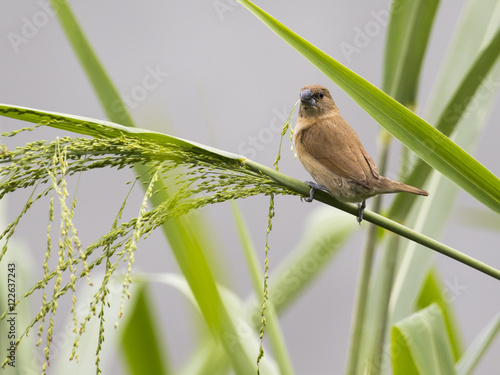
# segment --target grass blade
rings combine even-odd
[[[457,374],[462,375],[467,375],[471,374],[477,364],[500,331],[500,314],[497,314],[492,320],[479,334],[461,358],[456,365]]]
[[[57,16],[66,35],[86,74],[98,97],[101,104],[109,119],[113,121],[129,127],[135,126],[133,121],[115,86],[104,68],[98,58],[79,25],[68,3],[57,0],[50,0],[55,10],[57,8]]]
[[[421,68],[437,9],[439,4],[439,0],[425,0],[409,1],[402,1],[392,2],[391,14],[386,43],[383,86],[385,92],[407,107],[414,107],[415,105]]]
[[[134,296],[133,307],[131,305],[127,320],[122,329],[122,337],[120,341],[120,345],[124,354],[121,358],[128,364],[129,374],[136,375],[147,373],[152,374],[165,374],[170,373],[167,369],[167,359],[165,349],[163,344],[158,336],[160,325],[154,314],[154,306],[151,302],[147,288],[147,284],[139,282]]]
[[[500,54],[500,27],[491,41],[481,52],[462,80],[459,86],[450,100],[444,109],[437,123],[436,128],[446,136],[450,136],[470,103],[482,85],[486,85],[489,92],[481,95],[488,97],[496,90],[496,84],[492,83],[494,81],[486,82],[485,78],[492,69]],[[388,215],[397,219],[402,219],[410,209],[415,200],[414,196],[405,195],[401,195],[396,196]],[[408,177],[404,179],[405,183],[416,185],[420,184],[427,179],[432,170],[431,167],[420,160],[418,160],[413,170]]]
[[[441,309],[445,323],[447,332],[450,339],[450,345],[453,353],[454,361],[458,360],[462,354],[463,350],[463,344],[456,318],[451,305],[452,300],[457,296],[453,295],[451,296],[444,294],[444,291],[448,291],[443,284],[436,268],[431,268],[428,273],[418,299],[417,304],[417,310],[422,310],[434,303],[438,304]]]
[[[84,135],[92,136],[98,138],[114,138],[119,137],[123,134],[129,134],[134,137],[141,139],[162,143],[168,143],[186,147],[201,153],[208,153],[214,156],[218,156],[242,161],[245,159],[243,156],[221,150],[205,145],[161,133],[134,127],[128,127],[108,121],[54,112],[50,112],[24,107],[0,104],[0,115],[11,118],[43,125]]]
[[[398,351],[392,356],[393,374],[396,375],[422,374],[449,375],[456,374],[454,366],[454,362],[448,338],[442,313],[439,307],[435,303],[427,308],[418,312],[399,322],[393,327],[391,341],[392,348]]]
[[[232,312],[230,318],[233,325],[239,328],[242,338],[230,336],[230,332],[226,332],[225,339],[230,341],[233,346],[241,346],[241,350],[245,351],[248,356],[255,356],[258,346],[258,337],[245,318],[247,317],[244,310],[244,304],[236,294],[223,286],[219,286],[221,297],[228,310]],[[164,274],[149,275],[144,275],[144,279],[154,282],[162,283],[174,287],[183,293],[186,298],[196,307],[198,307],[197,301],[194,296],[185,278],[181,275],[164,273]],[[262,373],[271,375],[279,373],[278,369],[274,360],[268,353],[261,363],[261,367]],[[256,365],[252,365],[252,369],[247,372],[256,374]],[[219,364],[224,368],[224,363]],[[211,350],[210,353],[216,353]]]

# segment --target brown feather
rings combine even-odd
[[[349,202],[361,202],[373,195],[400,192],[406,192],[423,195],[429,195],[426,191],[401,183],[379,175],[375,164],[364,148],[357,134],[342,117],[328,90],[320,85],[308,85],[301,88],[301,104],[294,134],[294,141],[298,157],[306,169],[318,184],[326,188],[333,196],[342,201]]]
[[[362,145],[356,133],[339,114],[335,114],[311,125],[302,131],[300,140],[307,152],[335,173],[342,177],[350,179],[363,186],[369,188],[373,187],[372,178],[378,179],[379,175],[375,164]]]

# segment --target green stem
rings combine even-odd
[[[381,260],[382,276],[380,284],[380,288],[377,294],[377,300],[375,304],[375,311],[373,312],[375,317],[374,321],[379,322],[375,326],[371,340],[373,344],[369,359],[369,366],[368,373],[371,375],[381,375],[383,366],[385,336],[387,328],[389,303],[392,289],[398,253],[399,236],[390,236],[387,247],[384,252]]]
[[[364,220],[381,227],[401,236],[431,249],[471,267],[496,279],[500,280],[500,270],[494,268],[453,248],[422,234],[394,221],[366,209],[364,215]],[[264,174],[272,178],[280,184],[304,196],[309,196],[310,187],[306,184],[284,174],[247,159],[243,163],[253,170]],[[322,191],[317,191],[315,195],[315,200],[322,202],[328,205],[339,209],[356,216],[358,215],[358,206],[354,204],[341,202],[336,200],[328,194]]]
[[[358,367],[361,344],[363,341],[364,325],[366,313],[366,309],[369,293],[369,286],[375,250],[375,240],[377,229],[373,224],[369,229],[367,240],[363,254],[362,259],[357,287],[355,305],[353,314],[354,318],[350,336],[351,339],[346,375],[356,375]],[[381,195],[375,198],[374,210],[380,210]]]

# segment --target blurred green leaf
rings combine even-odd
[[[238,327],[238,336],[233,336],[227,331],[224,338],[230,342],[233,347],[238,346],[250,357],[256,359],[258,346],[258,338],[256,333],[249,324],[243,303],[239,297],[232,291],[220,285],[219,284],[220,295],[228,311],[232,311],[230,317],[233,326]],[[198,305],[186,280],[183,276],[175,274],[164,273],[162,274],[149,274],[142,276],[151,282],[157,282],[172,286],[182,292],[195,307],[199,311]],[[266,355],[261,363],[261,373],[270,375],[279,373],[278,369],[274,360],[270,354],[266,352]],[[224,369],[226,364],[218,358],[212,358]],[[207,351],[213,355],[218,352],[210,349]],[[256,374],[256,365],[253,365],[251,371]],[[203,358],[201,355],[196,358]],[[201,348],[205,351],[207,348]],[[220,341],[215,344],[219,345]]]
[[[168,357],[160,337],[161,325],[158,321],[155,315],[155,309],[150,298],[146,283],[136,283],[136,290],[133,296],[132,305],[129,310],[126,323],[122,328],[122,339],[120,343],[124,354],[122,358],[130,375],[153,374],[168,374]]]
[[[475,227],[479,229],[486,229],[491,231],[498,232],[500,225],[500,217],[492,212],[484,209],[478,209],[470,207],[461,207],[457,209],[457,213],[453,218],[460,223],[469,227]]]
[[[96,373],[95,367],[96,359],[96,347],[98,340],[100,328],[99,318],[90,312],[88,302],[92,300],[101,285],[104,275],[93,273],[92,278],[93,286],[83,283],[77,288],[75,296],[77,301],[76,308],[76,317],[80,322],[89,316],[90,320],[85,323],[85,332],[80,337],[77,350],[78,360],[69,360],[72,351],[75,334],[71,331],[74,325],[72,314],[67,314],[66,319],[62,326],[67,329],[54,335],[58,352],[54,350],[53,356],[50,360],[49,374],[56,374],[87,375],[91,373]],[[105,341],[99,354],[101,370],[103,374],[117,373],[117,366],[115,354],[121,339],[120,331],[115,328],[115,324],[124,322],[133,310],[135,304],[125,302],[123,306],[123,320],[119,320],[121,294],[123,289],[123,279],[113,276],[108,284],[109,292],[108,296],[109,300],[118,301],[118,303],[105,304],[103,309],[104,317],[104,324],[102,328],[105,333]],[[129,291],[131,295],[135,294],[137,284],[133,282]],[[38,371],[26,373],[41,373]]]
[[[456,374],[454,366],[453,358],[442,312],[437,304],[433,304],[426,308],[410,316],[395,324],[392,330],[391,341],[392,362],[394,375],[403,375],[414,374],[425,375],[429,374],[438,375],[449,375]]]
[[[440,0],[403,0],[392,2],[391,13],[387,36],[385,55],[383,87],[385,92],[407,107],[413,107],[415,104],[422,63],[425,55],[426,49]]]
[[[475,367],[498,335],[500,331],[500,314],[497,314],[492,320],[477,336],[456,365],[457,375],[468,375],[472,374]]]
[[[391,1],[391,5],[388,22],[385,45],[383,71],[383,90],[389,95],[394,97],[393,91],[393,87],[398,86],[394,81],[399,81],[403,78],[400,74],[397,78],[395,72],[398,71],[398,66],[402,64],[405,60],[404,55],[409,51],[405,46],[406,39],[410,39],[410,34],[417,31],[413,28],[407,25],[411,25],[412,7],[412,2],[408,1]],[[421,2],[415,1],[415,7]]]
[[[109,119],[113,121],[129,127],[135,126],[125,104],[122,100],[118,91],[92,48],[79,24],[68,3],[57,0],[51,0],[52,5],[57,11],[57,16],[66,35],[69,41],[93,88],[101,104]]]
[[[263,291],[263,275],[252,238],[245,221],[242,213],[236,201],[231,201],[231,205],[233,216],[245,259],[249,269],[250,277],[253,287],[254,293],[257,295],[261,295]]]
[[[439,171],[461,187],[481,202],[500,214],[500,180],[476,160],[469,155],[458,146],[426,122],[373,85],[344,66],[292,31],[249,1],[245,0],[237,0],[242,4],[273,31],[282,38],[324,73],[349,95],[369,114],[387,130],[431,166]]]
[[[270,299],[273,303],[275,310],[281,313],[314,281],[341,250],[343,245],[351,236],[357,228],[356,220],[351,220],[345,213],[326,207],[322,207],[315,210],[308,216],[302,237],[296,247],[280,264],[273,272],[273,282],[270,286]]]
[[[454,293],[444,286],[435,267],[428,272],[417,302],[417,310],[422,310],[435,302],[441,309],[450,341],[451,348],[453,352],[454,361],[458,360],[462,354],[463,350],[463,341],[460,334],[460,330],[453,310],[451,304],[457,296],[451,293]]]
[[[224,351],[221,345],[214,343],[213,339],[208,337],[199,342],[197,350],[192,352],[183,367],[177,371],[176,375],[195,375],[218,374],[225,374],[230,372],[230,364],[224,354]]]
[[[457,91],[463,79],[485,47],[489,44],[498,28],[500,15],[498,10],[500,6],[498,0],[469,0],[464,4],[447,52],[437,73],[434,85],[425,106],[424,117],[431,123],[437,123],[444,110]]]
[[[466,74],[461,80],[459,86],[450,100],[445,107],[435,127],[446,136],[450,136],[459,122],[475,95],[481,87],[485,86],[487,92],[480,95],[487,98],[478,101],[480,106],[496,89],[497,84],[493,81],[484,78],[486,78],[500,55],[500,29],[499,27],[494,37],[484,49],[480,53]],[[388,216],[401,220],[409,210],[415,201],[415,196],[399,194],[395,198]],[[427,179],[432,170],[430,166],[426,164],[421,160],[417,160],[415,165],[409,176],[404,179],[404,182],[411,185],[416,185],[420,184]]]

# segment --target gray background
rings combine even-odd
[[[167,74],[142,98],[136,97],[130,110],[138,126],[160,131],[249,156],[256,161],[270,166],[274,159],[279,139],[278,129],[298,97],[300,86],[319,82],[329,87],[343,115],[356,130],[369,153],[377,160],[378,153],[376,139],[380,127],[347,96],[301,56],[271,32],[241,6],[224,0],[229,10],[220,16],[211,1],[164,2],[109,1],[105,2],[74,0],[71,4],[87,36],[120,92],[133,98],[151,68]],[[0,102],[104,119],[104,114],[56,19],[49,15],[32,37],[15,52],[7,37],[9,31],[20,35],[24,22],[43,12],[42,2],[2,1],[0,5]],[[282,317],[281,323],[297,374],[339,373],[345,364],[353,299],[360,257],[367,228],[365,224],[317,281]],[[293,30],[376,85],[380,85],[385,33],[384,26],[360,52],[347,59],[340,47],[341,43],[353,44],[356,28],[362,28],[374,19],[372,13],[388,9],[388,1],[338,1],[289,1],[257,2],[267,11]],[[435,256],[443,279],[465,286],[454,304],[467,346],[500,309],[498,282],[443,256]],[[108,228],[128,188],[122,183],[133,178],[130,171],[115,173],[100,171],[83,175],[79,189],[79,205],[76,221],[84,243]],[[182,364],[196,344],[196,338],[185,316],[193,310],[176,290],[161,286],[154,290],[170,356],[176,366]],[[444,242],[498,268],[498,232],[470,227],[460,221],[460,207],[483,208],[466,193],[460,191],[457,206],[442,238]],[[210,219],[231,286],[243,298],[251,292],[251,286],[228,204],[203,210]],[[319,204],[308,205],[295,198],[278,196],[272,238],[271,269],[277,265],[298,240],[304,220]],[[441,3],[423,70],[419,98],[425,103],[448,45],[464,1],[446,0]],[[39,203],[17,233],[33,254],[36,272],[40,275],[45,243],[47,206]],[[135,271],[178,272],[175,261],[169,252],[164,251],[164,241],[159,233],[145,241],[136,257]],[[475,157],[495,174],[500,175],[497,144],[500,132],[496,119],[500,114],[497,104],[481,138]],[[264,197],[255,197],[240,203],[262,260],[268,200]],[[302,180],[309,178],[298,161],[294,160],[285,142],[281,171]],[[478,375],[498,372],[498,342],[479,365]],[[17,193],[8,203],[8,218],[13,219],[27,197]],[[8,130],[23,124],[0,117],[0,129]],[[37,132],[37,138],[52,139],[63,132],[45,130]],[[130,214],[136,213],[141,197],[138,189],[130,206]],[[397,172],[397,147],[388,170],[392,176]],[[249,150],[249,137],[260,139],[261,149]]]

